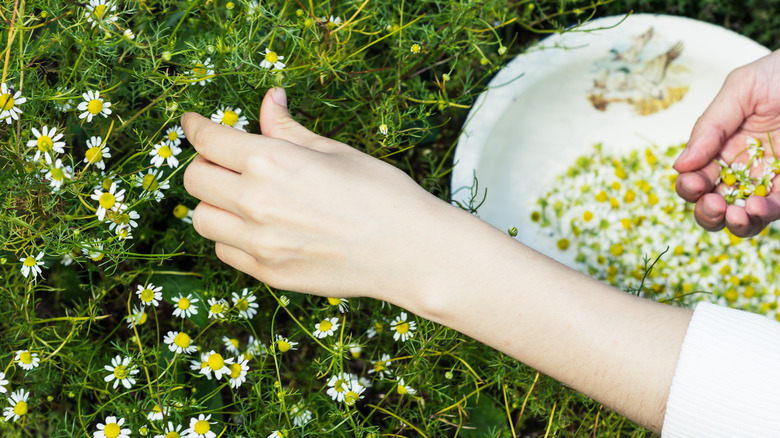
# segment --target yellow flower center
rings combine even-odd
[[[179,433],[174,431],[170,431],[172,432],[168,432],[165,436],[165,438],[181,438]]]
[[[53,147],[53,141],[49,136],[43,135],[37,139],[37,146],[39,150],[43,152],[47,152],[51,150]]]
[[[325,332],[329,331],[332,327],[332,323],[331,322],[327,320],[322,320],[319,325],[319,329],[321,332]]]
[[[236,307],[241,311],[245,311],[249,309],[249,303],[245,298],[241,298],[236,304]]]
[[[104,435],[108,438],[116,438],[120,435],[121,431],[121,430],[120,426],[116,423],[110,423],[105,425],[104,431]]]
[[[387,368],[384,366],[384,362],[377,362],[374,366],[374,367],[375,372],[381,372],[385,370]]]
[[[396,331],[399,333],[404,334],[408,332],[409,330],[409,323],[405,321],[396,325]]]
[[[346,389],[344,385],[346,383],[344,380],[340,379],[336,381],[336,382],[334,385],[334,389],[338,392],[344,392]]]
[[[230,344],[237,349],[239,348],[239,341],[237,339],[233,338],[234,339],[229,339]]]
[[[28,407],[27,403],[23,401],[19,401],[14,407],[13,411],[15,415],[21,416],[25,415],[28,411]]]
[[[279,59],[277,53],[272,51],[268,51],[265,56],[265,60],[272,64],[276,63]]]
[[[31,256],[27,256],[24,260],[23,264],[28,267],[32,267],[37,265],[37,259]]]
[[[188,215],[189,211],[189,210],[186,206],[179,204],[174,208],[173,213],[174,217],[178,219],[182,219]]]
[[[97,19],[101,19],[103,16],[107,7],[107,5],[99,4],[101,5],[96,6],[94,9],[93,13]]]
[[[129,374],[129,370],[126,366],[122,365],[118,365],[114,370],[113,372],[115,377],[120,380],[123,380],[127,378]]]
[[[160,147],[157,154],[163,158],[168,158],[172,156],[173,155],[172,150],[169,146],[165,145],[161,147]]]
[[[210,311],[215,314],[219,314],[223,312],[223,307],[221,303],[216,303],[212,305],[211,304]]]
[[[178,135],[176,131],[175,130],[168,133],[167,137],[169,141],[174,141],[178,139]]]
[[[193,73],[198,76],[205,76],[208,74],[207,70],[203,64],[197,63],[195,67],[193,69]]]
[[[230,373],[230,378],[235,379],[239,377],[241,373],[242,369],[241,365],[237,363],[236,363],[229,365]]]
[[[210,431],[210,425],[208,421],[204,420],[200,420],[195,423],[193,429],[196,433],[200,435],[204,435],[208,432]]]
[[[15,100],[11,94],[4,94],[0,95],[0,110],[5,111],[7,111],[14,107]]]
[[[277,342],[277,347],[279,351],[283,353],[288,351],[291,349],[291,345],[288,341],[281,340]]]
[[[338,298],[334,298],[331,297],[327,298],[327,299],[330,305],[335,306],[339,305],[341,302],[342,301]]]
[[[213,370],[218,370],[224,367],[224,360],[222,356],[218,353],[214,353],[209,357],[207,362],[209,367]]]
[[[146,303],[153,301],[155,295],[153,290],[148,288],[144,288],[146,289],[143,289],[140,295],[140,298]]]
[[[59,181],[63,179],[64,177],[64,173],[62,169],[60,168],[56,168],[56,167],[51,169],[51,173],[52,179]]]
[[[239,117],[237,113],[231,110],[226,110],[228,111],[225,111],[223,116],[222,123],[229,126],[234,126],[237,122]]]
[[[90,148],[86,151],[85,156],[89,163],[95,163],[101,161],[103,158],[102,151],[100,146],[95,146]]]
[[[407,394],[408,392],[406,387],[402,385],[398,384],[400,385],[397,385],[397,392],[401,395]]]
[[[101,100],[97,99],[92,99],[88,104],[87,108],[88,112],[94,115],[96,115],[100,113],[103,109],[103,103]]]
[[[157,189],[159,183],[154,173],[149,173],[143,177],[142,186],[143,190],[151,192]]]
[[[30,352],[25,351],[20,354],[20,361],[25,364],[31,364],[32,362],[32,356]]]
[[[346,404],[350,406],[355,404],[359,398],[359,394],[353,391],[349,391],[345,396],[344,400]]]
[[[99,202],[100,206],[107,210],[111,208],[115,205],[116,201],[116,199],[114,195],[108,192],[104,192],[99,198]]]
[[[185,297],[182,297],[178,302],[178,307],[183,310],[187,310],[190,306],[191,304],[189,299]]]
[[[135,324],[137,325],[141,325],[145,323],[147,320],[147,314],[144,312],[139,313],[141,314],[137,314],[136,318],[137,320]]]
[[[174,344],[181,348],[188,348],[190,344],[191,340],[191,337],[185,333],[181,332],[181,333],[177,334],[175,338],[174,339]]]

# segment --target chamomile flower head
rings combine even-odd
[[[179,146],[181,144],[182,140],[186,138],[183,129],[180,125],[175,125],[170,127],[166,130],[165,135],[164,141],[171,145],[175,146]]]
[[[421,48],[420,44],[416,43],[414,43],[410,48],[411,53],[416,54],[420,53],[421,49]]]
[[[391,364],[391,356],[385,353],[381,355],[379,360],[372,362],[372,368],[368,370],[368,374],[375,374],[379,377],[383,379],[389,377],[392,372],[389,368],[390,368]]]
[[[267,438],[288,438],[288,432],[285,428],[280,430],[275,430],[270,434],[269,434]]]
[[[87,10],[85,14],[88,22],[93,27],[96,25],[103,25],[115,22],[118,18],[116,13],[116,6],[112,0],[90,0],[86,7]]]
[[[161,167],[165,163],[172,168],[178,167],[179,163],[177,156],[183,150],[178,146],[169,144],[165,142],[160,143],[156,144],[150,153],[151,159],[151,164],[157,168]]]
[[[102,137],[98,136],[92,136],[87,142],[87,146],[88,148],[85,154],[85,158],[83,162],[89,164],[94,164],[98,169],[103,170],[105,169],[105,159],[111,157],[110,149],[107,145],[103,145]]]
[[[99,91],[90,90],[82,94],[84,101],[78,104],[77,110],[82,112],[79,116],[80,120],[86,118],[87,122],[91,122],[93,118],[98,115],[101,115],[105,118],[112,114],[112,110],[110,108],[111,102],[104,101],[104,99],[100,97]]]
[[[26,98],[21,96],[21,91],[12,92],[5,82],[0,85],[0,120],[4,119],[7,124],[11,124],[13,120],[19,120],[19,116],[23,111],[17,106],[26,103]]]
[[[144,198],[148,197],[153,198],[159,203],[164,197],[164,191],[170,188],[169,181],[165,180],[162,169],[156,168],[152,169],[148,169],[145,174],[141,173],[136,174],[135,186],[142,189],[141,197]]]
[[[210,352],[202,356],[201,373],[205,375],[210,379],[212,372],[216,380],[221,379],[223,375],[228,375],[232,372],[228,366],[234,363],[234,359],[230,358],[225,359],[220,353],[211,350]]]
[[[258,52],[265,57],[260,63],[260,67],[268,69],[280,70],[285,68],[285,64],[281,62],[285,57],[280,55],[270,49],[266,47],[265,52]]]
[[[126,419],[122,418],[117,419],[115,416],[108,416],[103,423],[98,423],[96,427],[97,429],[93,436],[95,438],[130,438],[131,430],[127,428],[122,428]]]
[[[353,381],[357,384],[357,377],[351,374],[342,372],[335,374],[328,380],[327,384],[328,388],[326,392],[332,399],[338,402],[342,402],[350,387]]]
[[[125,189],[117,190],[117,186],[116,182],[112,182],[108,190],[103,190],[102,187],[97,188],[91,196],[92,199],[98,202],[98,207],[96,212],[97,220],[104,221],[108,212],[115,212],[119,210],[125,195]]]
[[[123,204],[115,211],[108,211],[106,217],[110,223],[109,228],[110,231],[115,231],[115,233],[119,239],[132,239],[131,231],[139,225],[136,220],[140,219],[140,215],[135,211],[127,211],[127,204]]]
[[[30,279],[34,279],[38,276],[42,274],[41,267],[44,267],[44,262],[41,260],[44,256],[44,252],[39,252],[38,256],[27,255],[19,260],[22,264],[20,271],[22,275],[26,278],[30,275]]]
[[[181,318],[185,318],[190,317],[198,313],[197,305],[195,307],[195,303],[199,302],[199,299],[195,298],[190,294],[183,296],[183,294],[180,294],[172,299],[172,303],[174,307],[173,315]]]
[[[387,136],[389,132],[389,130],[387,124],[383,123],[379,125],[379,133],[385,136]]]
[[[90,258],[92,261],[97,262],[101,261],[105,255],[103,252],[103,243],[97,240],[91,240],[93,241],[83,243],[84,247],[81,248],[82,254]]]
[[[18,350],[15,354],[14,361],[18,363],[24,370],[29,371],[39,366],[40,359],[37,353],[26,350]]]
[[[256,302],[256,297],[253,292],[250,292],[248,288],[244,288],[240,294],[233,292],[232,295],[233,306],[238,310],[240,316],[247,319],[253,318],[257,312],[259,306]]]
[[[64,135],[56,132],[57,127],[52,127],[50,131],[48,126],[44,126],[40,132],[37,128],[32,128],[32,133],[36,138],[28,141],[27,146],[36,148],[36,152],[33,158],[36,162],[43,158],[49,166],[53,163],[54,152],[62,154],[64,151],[65,141],[60,141]]]
[[[6,378],[6,376],[4,372],[0,372],[0,393],[6,393],[7,391],[6,384],[7,386],[9,382]]]
[[[228,366],[230,370],[228,374],[228,379],[231,387],[235,389],[239,387],[243,383],[246,381],[246,377],[249,369],[248,365],[248,361],[243,355],[239,355],[235,362]]]
[[[397,382],[396,391],[397,391],[399,395],[403,395],[407,394],[412,395],[416,394],[416,390],[412,387],[410,385],[406,384],[404,378],[399,378]]]
[[[168,346],[169,350],[175,353],[180,354],[186,353],[187,354],[191,354],[197,351],[197,346],[192,341],[191,337],[187,334],[183,332],[173,331],[169,331],[164,338],[164,343]]]
[[[366,387],[361,384],[358,380],[351,380],[346,388],[346,392],[344,395],[344,403],[348,406],[352,406],[356,404],[360,399],[364,398],[363,393],[365,391]]]
[[[53,193],[59,191],[66,180],[69,180],[73,178],[73,171],[71,166],[63,166],[62,159],[57,158],[53,165],[41,171],[45,173],[44,178],[48,181]]]
[[[213,297],[208,299],[207,303],[209,307],[209,313],[208,318],[220,319],[225,317],[230,308],[228,302],[223,299],[218,299]]]
[[[157,307],[162,299],[162,286],[155,287],[155,285],[151,283],[144,285],[138,285],[137,288],[136,293],[141,300],[143,306],[152,306]]]
[[[127,28],[123,33],[126,38],[131,41],[135,39],[135,35],[131,28]]]
[[[299,402],[291,407],[290,414],[293,420],[293,425],[296,427],[301,427],[307,424],[312,420],[313,416],[310,410],[306,409],[304,405]]]
[[[168,407],[161,407],[159,403],[154,403],[152,408],[147,415],[147,419],[150,421],[160,421],[164,419],[164,417],[168,415],[169,411]]]
[[[205,86],[207,82],[212,81],[215,71],[213,69],[213,64],[211,64],[211,59],[207,58],[204,62],[195,62],[195,64],[192,68],[192,74],[194,78],[195,82],[199,83],[201,86]]]
[[[207,415],[201,414],[196,418],[191,418],[190,421],[189,426],[184,432],[184,437],[189,438],[214,438],[217,436],[215,432],[211,430],[212,426],[217,422],[210,422],[211,414]]]
[[[326,318],[321,321],[315,325],[315,329],[313,333],[314,336],[321,339],[333,335],[340,325],[337,317],[331,318]]]
[[[131,365],[131,358],[118,355],[111,360],[111,364],[104,367],[110,373],[103,379],[107,382],[113,382],[113,388],[116,389],[121,384],[124,388],[129,389],[136,383],[136,379],[132,377],[140,372],[134,365]]]
[[[277,334],[275,338],[275,346],[276,350],[282,353],[292,350],[297,350],[296,346],[298,345],[298,342],[291,341],[287,338]]]
[[[265,345],[259,340],[254,338],[251,334],[248,339],[247,348],[244,356],[249,359],[256,357],[263,356],[267,354],[267,349]]]
[[[239,108],[222,107],[224,108],[218,109],[216,113],[211,115],[211,120],[217,123],[238,129],[242,131],[246,131],[244,127],[250,123],[245,116],[241,115],[243,109]]]
[[[176,425],[169,421],[166,426],[163,430],[163,434],[159,435],[155,435],[155,438],[182,438],[183,434],[182,429],[182,424]]]
[[[5,421],[16,421],[28,413],[28,398],[30,393],[26,391],[22,388],[14,392],[12,392],[8,399],[10,406],[5,408],[3,414],[5,418]]]
[[[330,306],[337,307],[341,313],[346,313],[349,311],[349,307],[348,300],[343,298],[328,297],[327,300]]]
[[[240,346],[239,340],[236,338],[232,338],[225,336],[222,337],[222,342],[228,352],[238,355],[240,352],[239,348]]]
[[[416,329],[416,322],[412,320],[410,321],[406,312],[401,312],[401,314],[392,321],[390,327],[393,332],[394,330],[393,339],[399,342],[399,339],[404,342],[412,338]]]
[[[134,325],[139,326],[144,324],[148,321],[148,316],[145,311],[145,307],[142,306],[140,307],[134,305],[132,311],[131,315],[126,318],[126,321],[128,328],[132,329]]]

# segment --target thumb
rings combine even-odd
[[[274,138],[282,139],[301,146],[317,150],[325,149],[330,140],[315,134],[300,124],[291,117],[287,107],[287,97],[284,89],[277,87],[268,90],[262,102],[259,119],[261,131],[263,135]]]

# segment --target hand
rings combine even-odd
[[[268,91],[263,101],[260,116],[261,135],[250,134],[215,123],[197,114],[187,113],[181,119],[187,137],[199,153],[185,171],[184,184],[189,193],[202,201],[193,212],[193,225],[199,234],[214,241],[217,255],[222,261],[274,287],[332,297],[367,295],[385,299],[397,290],[416,290],[436,268],[431,261],[438,259],[436,250],[447,250],[434,240],[448,238],[438,223],[455,209],[426,192],[404,173],[390,165],[360,152],[342,143],[314,134],[292,119],[287,109],[285,90],[277,88]]]
[[[767,135],[770,135],[776,154],[780,155],[780,93],[780,50],[759,60],[735,70],[729,75],[719,93],[695,125],[687,146],[673,167],[680,173],[676,185],[677,192],[685,201],[696,202],[694,217],[703,228],[714,231],[727,227],[734,235],[745,237],[757,234],[771,222],[780,218],[780,188],[776,177],[773,187],[766,197],[750,196],[743,207],[727,204],[716,183],[720,173],[720,165],[714,160],[721,159],[726,163],[747,161],[746,145],[749,136],[762,141],[766,158],[774,158]]]

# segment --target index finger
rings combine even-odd
[[[182,115],[181,124],[187,138],[199,154],[209,161],[238,173],[243,173],[247,157],[252,147],[252,143],[258,140],[261,136],[244,132],[235,128],[217,123],[196,113],[189,112]]]

